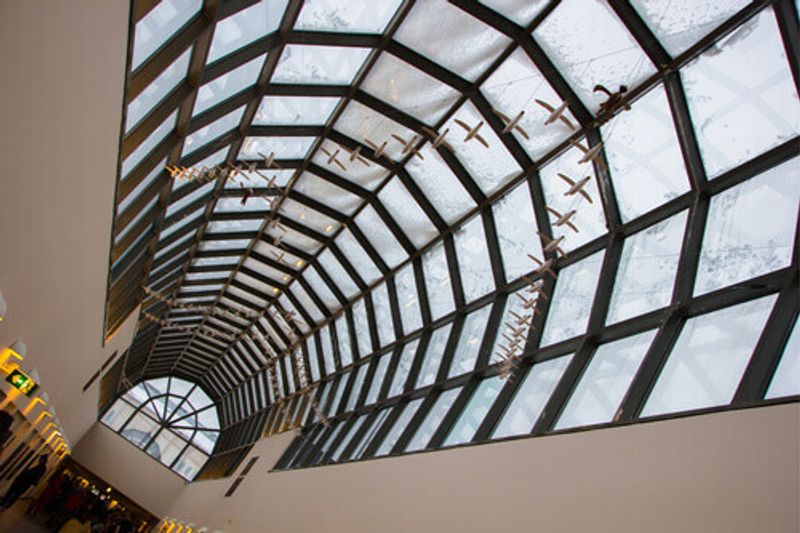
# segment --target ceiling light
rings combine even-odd
[[[331,232],[333,228],[333,224],[330,224],[326,226],[325,231],[327,232]]]
[[[299,259],[295,262],[295,265],[298,267],[302,267],[303,263],[303,260]]]

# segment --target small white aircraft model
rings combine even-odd
[[[498,110],[494,109],[492,111],[504,122],[505,126],[501,133],[509,133],[515,130],[521,134],[526,140],[531,140],[528,134],[519,124],[525,113],[525,110],[521,111],[512,119]]]
[[[528,315],[521,315],[512,310],[510,313],[516,319],[516,323],[518,326],[529,325],[532,319],[532,317]]]
[[[449,128],[445,129],[445,131],[441,133],[437,133],[436,131],[432,129],[427,127],[422,127],[423,131],[430,136],[431,142],[431,146],[434,148],[438,148],[439,146],[443,146],[452,152],[453,150],[452,146],[445,140],[446,135],[450,132]]]
[[[418,142],[419,138],[414,134],[409,140],[405,140],[405,139],[395,134],[391,134],[392,137],[399,142],[400,142],[403,147],[402,150],[403,155],[410,153],[418,157],[422,160],[424,160],[424,158],[418,151],[414,145]]]
[[[359,161],[367,167],[371,167],[367,159],[360,155],[361,145],[352,150],[346,147],[343,148],[348,152],[349,156],[348,158],[350,162]]]
[[[523,296],[523,295],[519,293],[515,293],[518,298],[523,302],[523,309],[529,310],[535,308],[536,304],[537,304],[537,300],[533,298],[527,298]]]
[[[284,259],[285,255],[283,252],[279,253],[278,253],[273,250],[271,250],[271,252],[278,262],[288,266],[288,262]]]
[[[369,139],[365,137],[364,142],[373,150],[374,156],[377,160],[378,158],[383,157],[389,161],[390,163],[394,163],[394,161],[385,151],[388,145],[388,141],[384,141],[380,146],[375,143]]]
[[[571,220],[577,212],[576,210],[572,210],[564,214],[559,213],[558,211],[550,207],[546,207],[547,211],[551,213],[556,219],[553,224],[558,227],[565,225],[572,229],[575,233],[579,233],[579,229],[571,222]]]
[[[578,142],[570,140],[570,144],[579,149],[584,154],[578,163],[588,163],[596,159],[600,155],[600,151],[603,146],[602,142],[597,143],[597,144],[590,148],[589,148]]]
[[[341,150],[337,149],[332,153],[324,148],[321,148],[321,150],[324,154],[328,156],[327,163],[328,165],[334,164],[338,165],[343,171],[347,170],[345,166],[336,158]]]
[[[560,244],[565,240],[565,236],[561,236],[556,239],[550,239],[545,235],[539,232],[536,232],[539,236],[545,243],[543,250],[546,254],[547,253],[555,251],[562,256],[567,254],[561,249]]]
[[[577,182],[562,173],[557,173],[557,175],[571,187],[564,193],[564,196],[570,196],[579,193],[590,203],[593,203],[591,196],[586,192],[585,187],[590,181],[592,177],[588,176]]]
[[[512,334],[515,337],[520,337],[525,334],[527,328],[525,327],[520,327],[516,328],[512,325],[507,322],[504,323],[504,324]]]
[[[259,151],[258,155],[264,159],[265,167],[267,169],[273,168],[280,169],[281,167],[274,162],[274,157],[276,153],[272,152],[267,156]]]
[[[245,188],[243,184],[242,183],[241,187],[244,192],[244,193],[240,202],[241,205],[245,205],[250,196],[254,193],[252,188]]]
[[[484,147],[489,148],[489,145],[485,138],[480,135],[479,131],[485,122],[481,121],[475,126],[471,127],[467,124],[459,119],[455,119],[454,122],[464,129],[467,133],[463,141],[464,143],[468,142],[473,139],[474,139],[481,143]]]
[[[563,114],[568,109],[569,102],[565,101],[561,103],[557,108],[544,101],[539,99],[535,99],[535,102],[550,113],[543,125],[548,125],[558,120],[565,124],[570,130],[575,130],[576,126]]]

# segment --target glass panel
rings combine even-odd
[[[154,440],[147,448],[147,453],[168,467],[183,449],[187,443],[177,435],[169,431],[162,430]]]
[[[199,88],[192,116],[195,116],[255,84],[261,71],[266,54],[257,57],[207,83]]]
[[[384,380],[389,363],[391,360],[392,354],[391,352],[383,355],[378,359],[377,365],[370,386],[368,394],[365,401],[365,405],[370,405],[376,401]]]
[[[350,411],[354,408],[361,393],[369,364],[366,363],[359,366],[356,375],[354,383],[350,393],[345,411]]]
[[[564,237],[564,242],[560,243],[560,248],[567,253],[600,236],[607,232],[607,225],[592,164],[581,164],[582,152],[576,148],[571,148],[541,170],[540,178],[545,195],[551,226],[555,238]],[[562,218],[568,220],[573,225],[554,226]],[[586,145],[585,139],[580,143]],[[568,179],[575,184],[568,183]],[[573,189],[577,191],[570,194]],[[585,185],[581,186],[586,181]]]
[[[470,81],[475,81],[492,63],[495,59],[510,43],[509,39],[464,11],[442,0],[428,0],[414,6],[393,38]]]
[[[306,0],[295,24],[295,29],[303,30],[334,31],[361,33],[382,33],[401,3],[401,0],[387,0],[377,3],[366,0],[353,1],[349,0]]]
[[[433,331],[417,378],[416,388],[421,388],[433,384],[436,380],[440,365],[445,351],[452,327],[452,322],[440,327]]]
[[[390,452],[397,442],[415,414],[424,398],[419,398],[408,403],[403,407],[401,413],[377,450],[374,456],[383,456]]]
[[[469,303],[495,289],[494,279],[481,216],[476,216],[454,232],[454,237],[465,301]]]
[[[214,188],[215,183],[211,182],[203,185],[194,191],[184,196],[175,202],[169,205],[165,216],[169,217],[198,200],[207,195],[210,195]]]
[[[492,208],[498,237],[498,241],[503,261],[506,282],[510,282],[517,279],[532,270],[532,263],[527,256],[528,252],[536,257],[542,258],[541,241],[537,234],[538,228],[535,218],[530,190],[527,182],[523,182],[493,204]]]
[[[429,242],[438,235],[437,229],[399,178],[395,177],[390,180],[378,194],[378,198],[399,226],[405,235],[417,249],[421,249]]]
[[[687,216],[686,210],[626,239],[617,272],[606,323],[611,324],[667,306],[671,302],[674,282],[677,273]]]
[[[192,446],[189,446],[184,452],[173,468],[173,470],[191,482],[209,457],[207,456]]]
[[[124,178],[162,141],[166,138],[169,133],[174,129],[177,119],[177,110],[161,123],[137,148],[133,150],[123,162],[121,168],[121,176]]]
[[[791,262],[800,193],[798,159],[795,158],[715,196],[711,199],[695,285],[695,294],[703,294],[775,270],[788,266]]]
[[[253,119],[253,125],[324,125],[340,101],[340,98],[333,97],[269,96],[264,96]]]
[[[383,282],[372,291],[372,301],[375,314],[375,319],[378,331],[380,347],[383,347],[395,341],[395,333],[387,284]]]
[[[403,346],[397,367],[394,374],[392,383],[387,397],[390,398],[395,396],[404,392],[407,379],[414,361],[415,356],[419,343],[419,339],[414,339]]]
[[[779,364],[776,369],[769,387],[765,396],[768,399],[800,394],[800,325],[800,320],[796,320],[792,332],[784,350]]]
[[[477,310],[472,312],[466,317],[451,365],[448,376],[450,378],[473,370],[479,353],[488,320],[492,309],[492,305],[487,305]]]
[[[528,138],[524,136],[520,130],[515,128],[511,133],[533,159],[538,160],[570,135],[578,123],[567,107],[563,112],[563,119],[547,125],[545,123],[552,113],[544,107],[537,100],[555,109],[561,105],[561,99],[525,52],[521,48],[517,48],[491,75],[481,87],[483,93],[494,108],[513,120],[521,111],[525,113],[517,123]]]
[[[601,128],[606,155],[623,223],[631,220],[665,203],[689,190],[689,183],[671,113],[663,86],[659,86],[636,101],[631,110],[618,115]]]
[[[337,462],[357,431],[366,420],[367,414],[360,415],[351,426],[339,444],[331,457],[331,462]]]
[[[297,300],[307,313],[311,316],[312,320],[316,323],[323,321],[325,317],[321,311],[316,305],[305,290],[300,284],[299,282],[294,282],[290,285],[289,289],[295,296]]]
[[[318,356],[315,338],[312,336],[306,340],[307,355],[310,368],[310,374],[312,382],[315,382],[319,380],[321,375],[320,372]]]
[[[793,138],[800,132],[800,104],[772,8],[767,8],[682,69],[681,75],[701,152],[708,176],[715,177],[781,143]]]
[[[349,378],[352,373],[353,372],[349,371],[340,377],[337,388],[334,395],[333,401],[329,410],[328,415],[333,416],[338,412],[340,403]]]
[[[776,298],[774,295],[689,319],[686,323],[641,413],[643,417],[728,404],[731,401]]]
[[[524,380],[518,387],[512,399],[492,435],[494,439],[515,435],[530,433],[546,405],[572,357],[571,354],[533,365],[528,372]]]
[[[681,54],[750,2],[747,0],[728,0],[721,2],[714,0],[684,0],[665,3],[658,0],[632,0],[632,4],[642,17],[667,51],[674,57]]]
[[[189,154],[197,150],[225,133],[238,127],[239,124],[245,110],[245,106],[242,106],[208,125],[192,133],[186,137],[181,158],[185,157]]]
[[[243,143],[238,158],[240,160],[263,160],[262,154],[270,154],[274,152],[277,158],[290,159],[304,159],[313,145],[316,141],[317,137],[246,137]]]
[[[126,402],[120,399],[115,402],[112,407],[106,412],[101,421],[111,429],[117,432],[123,424],[125,424],[135,409]]]
[[[322,301],[329,311],[334,312],[340,308],[341,306],[338,300],[329,288],[327,284],[313,267],[305,269],[302,276],[309,284],[312,290]]]
[[[394,235],[377,212],[371,205],[367,204],[355,218],[354,221],[359,228],[387,265],[392,269],[409,257]]]
[[[441,241],[423,254],[423,268],[432,319],[436,320],[454,310],[454,299],[444,244]]]
[[[217,440],[219,433],[214,431],[197,431],[192,442],[194,444],[201,450],[210,454],[213,450]]]
[[[202,8],[202,0],[164,0],[159,3],[136,24],[131,70],[134,71],[159,48],[179,29]]]
[[[480,425],[497,397],[506,381],[496,376],[482,380],[459,416],[455,424],[444,441],[443,446],[450,446],[470,442],[474,437]]]
[[[333,253],[327,247],[317,258],[319,265],[326,270],[328,274],[334,281],[345,297],[349,299],[356,295],[359,291],[358,287]]]
[[[358,273],[361,278],[368,284],[373,282],[381,277],[381,273],[352,234],[348,229],[344,229],[339,234],[334,241]]]
[[[139,184],[119,203],[116,212],[118,214],[125,212],[128,208],[153,182],[164,170],[167,159],[165,158],[157,164],[145,178],[141,180]]]
[[[457,91],[389,53],[382,53],[360,87],[366,92],[429,125],[433,125],[443,116],[460,95]]]
[[[121,436],[141,449],[148,443],[159,427],[158,423],[152,419],[146,416],[141,412],[137,412],[121,432]]]
[[[362,202],[361,198],[309,172],[304,172],[293,186],[294,190],[303,194],[308,197],[323,203],[335,209],[345,215],[350,216]]]
[[[466,101],[448,121],[442,131],[451,130],[454,135],[450,145],[457,158],[464,166],[480,189],[489,196],[522,172],[520,167],[490,127],[480,127],[485,119],[470,101]],[[473,139],[467,140],[471,130],[477,134]]]
[[[409,174],[439,214],[448,224],[453,224],[476,205],[459,180],[442,158],[429,144],[425,144],[419,152],[424,159],[417,157],[410,158],[405,167]]]
[[[389,164],[402,157],[403,146],[397,141],[393,139],[393,134],[405,139],[409,139],[414,136],[415,132],[403,126],[386,116],[356,101],[350,101],[335,125],[335,129],[356,140],[363,141],[364,145],[371,146],[375,150],[383,146],[385,155],[381,155],[380,162],[384,165]],[[378,183],[364,183],[363,187],[373,190]],[[367,168],[363,165],[351,165],[351,170]]]
[[[536,29],[533,34],[550,59],[591,111],[596,112],[606,96],[599,92],[593,92],[595,85],[600,83],[615,93],[623,84],[630,89],[655,73],[655,68],[608,4],[601,2],[586,2],[582,0],[564,0],[553,11]]]
[[[584,333],[590,316],[594,295],[604,256],[604,251],[600,251],[576,263],[565,268],[560,272],[552,299],[541,341],[541,346],[546,346]]]
[[[359,353],[363,357],[373,352],[372,348],[371,335],[368,322],[365,298],[361,298],[353,304],[352,311],[356,333],[356,337]]]
[[[306,45],[286,45],[271,80],[275,83],[293,83],[336,84],[347,85],[351,83],[372,49],[364,48]]]
[[[277,30],[283,16],[288,0],[261,0],[260,2],[221,21],[216,24],[207,60],[207,65],[252,42],[268,34]]]
[[[537,14],[541,12],[548,2],[548,0],[481,0],[481,3],[500,13],[509,19],[522,26],[527,26]]]
[[[192,48],[188,48],[184,53],[169,66],[138,95],[128,106],[126,120],[126,134],[157,106],[186,76],[191,56]]]
[[[361,441],[354,451],[351,457],[354,459],[360,458],[373,439],[379,429],[383,424],[392,408],[385,408],[380,411],[364,434]]]
[[[238,220],[223,220],[211,221],[206,228],[206,233],[233,232],[252,232],[257,231],[261,226],[264,220],[254,219],[240,219]]]
[[[594,354],[556,424],[555,429],[561,429],[610,422],[614,417],[657,331],[653,330],[600,346]]]
[[[343,314],[333,322],[334,324],[337,336],[340,360],[342,367],[350,365],[353,361],[353,356],[350,338],[349,329],[347,326],[346,315]]]
[[[404,334],[408,334],[417,330],[422,327],[422,318],[413,264],[409,263],[397,272],[394,279],[396,288],[401,321]]]
[[[336,370],[333,353],[331,334],[327,325],[319,331],[321,342],[322,344],[323,360],[326,371],[326,375],[331,373]]]
[[[458,387],[442,392],[426,415],[424,419],[404,451],[409,452],[423,449],[428,446],[433,435],[450,409],[453,403],[463,387]]]

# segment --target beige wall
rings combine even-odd
[[[155,460],[101,424],[95,423],[76,446],[73,455],[75,459],[142,506],[158,516],[167,512],[178,495],[187,485],[183,478],[162,466]]]
[[[125,0],[0,0],[0,170],[0,287],[9,305],[9,318],[0,324],[0,348],[22,338],[29,348],[23,368],[38,371],[72,445],[90,427],[96,416],[97,387],[84,394],[80,389],[113,351],[130,343],[132,323],[118,333],[110,346],[102,348],[103,318],[128,29],[129,2]]]
[[[800,405],[784,405],[535,439],[530,439],[337,466],[278,473],[267,473],[290,439],[289,435],[265,440],[250,453],[261,458],[232,498],[221,498],[232,479],[188,485],[170,510],[168,516],[231,532],[352,533],[540,531],[545,532],[747,532],[797,532],[800,528],[798,516],[799,489]]]

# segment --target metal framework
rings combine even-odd
[[[261,3],[252,0],[132,2],[126,116],[139,118],[130,128],[123,124],[106,315],[106,335],[111,335],[137,306],[180,330],[141,317],[123,372],[129,383],[169,375],[201,384],[219,406],[223,429],[215,451],[216,475],[229,474],[259,437],[303,424],[305,429],[276,467],[290,468],[606,425],[797,399],[797,393],[769,400],[769,390],[798,317],[797,191],[788,184],[798,155],[798,29],[796,5],[788,0],[732,2],[698,27],[670,29],[669,13],[654,14],[640,3],[612,0],[600,8],[612,45],[601,35],[559,37],[553,27],[592,25],[569,0],[516,11],[469,1],[396,1],[395,10],[368,14],[367,3],[315,0]],[[726,400],[660,410],[652,407],[695,325],[715,320],[718,312],[748,309],[774,297],[751,344]],[[512,303],[537,275],[534,263],[519,267],[527,252],[554,261],[558,279],[547,277],[514,380],[499,381],[495,348]],[[792,223],[764,235],[709,237],[724,210],[766,178]],[[604,388],[595,367],[612,347],[646,337],[618,392],[609,384],[605,418],[566,424],[584,387]],[[774,65],[770,81],[738,78],[723,65],[705,66],[708,57],[737,57],[752,31],[777,43],[760,61]],[[235,166],[244,160],[277,179],[273,188],[251,172],[239,187],[224,179],[184,184],[171,178],[166,166]],[[563,366],[525,429],[499,435],[535,375],[547,364]],[[645,285],[657,265],[642,273],[644,286],[633,281],[637,248],[676,234],[678,244],[662,258],[671,268],[666,287]],[[756,125],[743,143],[705,128],[738,106],[756,106]],[[556,173],[589,172],[592,204],[564,197]],[[644,291],[657,301],[615,320],[622,288]],[[599,109],[594,85],[628,86],[622,106],[606,114]],[[568,102],[565,113],[578,128],[542,124],[547,115],[533,100]],[[136,39],[157,20],[171,29],[145,58]],[[464,141],[456,120],[483,125],[488,148]],[[702,102],[709,78],[737,96],[731,102]],[[580,154],[572,142],[602,149],[587,169],[575,166]],[[576,208],[579,233],[571,234],[552,212]],[[507,128],[497,109],[512,117],[523,108],[525,134]],[[259,141],[283,170],[269,168],[249,150]],[[142,286],[184,303],[207,306],[206,312],[148,297]],[[564,255],[542,251],[548,240],[567,234]],[[781,86],[781,104],[764,101],[764,83]],[[661,114],[669,126],[634,126],[626,116],[641,121]],[[761,239],[784,255],[777,260],[751,248]],[[502,210],[510,201],[529,211],[524,223]],[[245,36],[220,54],[232,24]],[[409,139],[426,160],[406,151],[389,134]],[[686,176],[682,186],[660,173],[660,164]],[[166,91],[164,81],[182,60],[186,69]],[[430,130],[447,134],[447,143],[432,148]],[[266,18],[260,31],[247,38],[255,14]],[[727,221],[742,230],[759,222],[750,218]],[[631,65],[618,69],[602,52],[623,42],[607,54]],[[379,144],[388,137],[387,159],[365,140]],[[659,134],[666,137],[658,147],[637,148]],[[685,216],[677,233],[664,229]],[[319,421],[312,399],[330,420]],[[648,188],[667,191],[653,200]],[[690,35],[679,43],[669,31]],[[631,185],[627,172],[644,182]],[[717,109],[703,117],[703,105]]]

